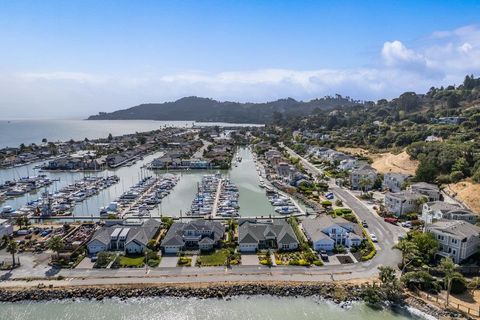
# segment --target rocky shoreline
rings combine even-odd
[[[361,301],[361,293],[366,285],[322,283],[240,283],[227,283],[213,285],[209,284],[183,285],[145,285],[141,284],[133,285],[99,286],[49,287],[40,286],[36,288],[9,288],[0,290],[0,302],[42,301],[86,299],[100,301],[104,299],[117,298],[123,300],[134,298],[161,297],[195,298],[206,299],[229,299],[236,296],[245,296],[268,295],[280,297],[318,297],[343,306],[355,301]],[[453,316],[453,314],[422,302],[418,299],[410,298],[405,301],[411,306],[426,314],[436,318]]]

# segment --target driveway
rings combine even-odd
[[[163,255],[159,265],[159,267],[172,268],[176,267],[177,266],[178,258],[176,255]]]
[[[241,264],[245,266],[256,266],[260,265],[258,257],[256,254],[242,254],[241,257]]]
[[[91,259],[90,257],[86,257],[75,267],[78,269],[93,269],[93,267],[95,263],[91,261]]]

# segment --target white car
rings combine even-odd
[[[378,243],[378,240],[375,234],[373,233],[371,233],[370,236],[372,241],[376,243],[377,241]]]

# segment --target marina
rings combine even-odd
[[[225,217],[235,217],[239,216],[238,209],[240,208],[238,204],[239,193],[236,185],[227,178],[218,173],[213,175],[204,175],[198,188],[198,192],[192,203],[191,210],[186,214],[192,216],[206,216],[214,218],[218,216]]]
[[[0,203],[6,200],[22,196],[28,193],[34,192],[40,189],[50,185],[54,182],[45,175],[38,175],[36,176],[31,176],[23,177],[18,180],[6,180],[0,187]]]
[[[161,202],[164,197],[168,195],[175,186],[178,181],[177,176],[165,177],[157,177],[149,176],[144,178],[119,197],[116,201],[112,202],[106,207],[102,207],[100,211],[100,217],[107,217],[110,215],[120,218],[139,217],[150,216],[150,211],[156,208]]]
[[[37,216],[46,217],[60,215],[71,215],[73,209],[77,203],[81,203],[85,200],[98,194],[100,190],[106,189],[119,182],[119,177],[114,175],[105,177],[86,177],[73,183],[68,185],[53,193],[46,191],[42,193],[41,198],[27,202],[27,204],[16,210],[9,206],[4,206],[0,214],[3,216],[13,217],[18,216]]]
[[[147,168],[153,159],[163,156],[163,152],[157,152],[138,160],[129,166],[125,166],[100,172],[46,172],[40,176],[52,182],[45,186],[14,198],[6,199],[2,206],[8,211],[4,214],[9,216],[12,212],[32,214],[32,206],[39,207],[39,199],[44,198],[47,191],[53,204],[54,196],[67,189],[79,181],[114,175],[118,177],[119,181],[108,188],[99,188],[98,192],[92,193],[88,192],[89,197],[79,194],[75,197],[78,201],[63,203],[56,201],[53,217],[78,218],[106,218],[111,214],[120,213],[120,216],[133,217],[150,216],[154,217],[167,216],[177,217],[181,216],[181,212],[199,215],[200,211],[192,212],[192,201],[197,198],[200,185],[205,175],[210,176],[221,175],[222,183],[215,186],[211,192],[212,200],[209,207],[203,208],[201,216],[212,216],[214,202],[218,194],[217,207],[213,216],[218,217],[254,216],[263,217],[282,215],[290,211],[291,207],[280,211],[281,207],[272,205],[271,198],[276,195],[269,193],[270,187],[267,180],[263,188],[259,186],[259,179],[263,179],[259,165],[255,160],[252,151],[248,148],[240,147],[236,152],[231,169],[227,170],[152,170]],[[137,187],[137,183],[147,176],[151,176],[159,180],[175,176],[175,189],[168,193],[164,193],[160,200],[152,196],[153,191],[147,193],[138,204],[127,203],[120,205],[119,198],[132,188]],[[35,172],[38,163],[33,163],[26,166],[0,170],[0,182],[10,181],[19,176],[27,176],[29,172]],[[290,203],[284,206],[293,207]]]

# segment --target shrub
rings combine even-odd
[[[451,288],[451,293],[454,294],[461,294],[467,291],[467,284],[466,280],[462,277],[457,277],[452,279]]]

